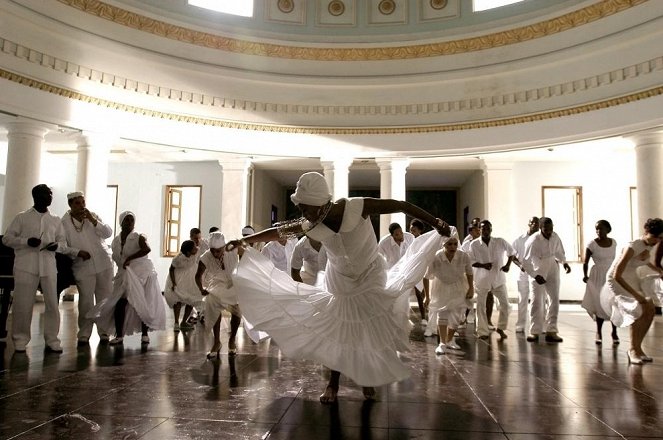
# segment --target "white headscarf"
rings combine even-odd
[[[212,233],[211,233],[209,237],[209,245],[211,249],[216,249],[223,248],[226,244],[225,238],[223,233],[217,231]]]
[[[242,236],[246,236],[251,235],[255,233],[255,231],[252,227],[248,226],[242,228],[241,232]]]
[[[120,226],[126,216],[131,216],[134,218],[134,222],[136,219],[136,215],[131,211],[123,211],[119,216],[119,220]]]
[[[304,204],[314,206],[322,206],[329,202],[332,197],[325,179],[322,175],[316,172],[309,172],[302,175],[297,182],[295,193],[291,194],[291,200],[295,205]]]

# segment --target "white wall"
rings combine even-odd
[[[264,170],[254,170],[254,196],[252,212],[253,213],[252,226],[258,231],[267,228],[271,226],[270,218],[272,205],[276,206],[278,210],[278,221],[285,220],[286,204],[285,206],[284,188]]]

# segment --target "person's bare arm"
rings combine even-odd
[[[300,269],[291,268],[291,276],[293,279],[294,280],[301,283],[302,282],[303,282],[300,272]]]
[[[634,256],[634,251],[631,247],[624,250],[616,267],[613,275],[615,280],[621,286],[639,302],[639,303],[644,304],[647,300],[644,296],[637,291],[627,282],[623,276],[625,270],[628,263]]]
[[[200,291],[203,296],[206,296],[209,292],[205,289],[204,288],[202,284],[202,277],[206,270],[206,266],[202,262],[198,261],[198,267],[197,271],[195,275],[195,282]]]
[[[443,236],[450,236],[450,229],[447,223],[415,205],[408,202],[391,199],[386,199],[364,198],[364,205],[362,215],[365,217],[372,215],[388,214],[400,212],[404,213],[410,216],[421,220],[437,230]]]
[[[225,250],[230,251],[241,245],[274,241],[279,239],[278,227],[273,227],[245,237],[228,242]],[[296,224],[287,228],[287,232],[297,234],[303,233],[303,230],[301,226]]]
[[[585,257],[583,263],[583,282],[587,283],[588,279],[588,274],[589,262],[592,255],[591,249],[587,248],[586,247],[585,253]]]
[[[125,269],[129,265],[130,261],[148,255],[151,251],[151,250],[144,236],[140,235],[139,238],[139,250],[135,253],[127,257],[123,265]]]

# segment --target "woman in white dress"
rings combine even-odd
[[[651,324],[655,314],[655,307],[652,298],[645,295],[642,290],[637,272],[638,267],[649,264],[653,267],[650,262],[650,253],[653,247],[663,239],[663,221],[659,217],[645,221],[643,238],[632,241],[624,250],[620,258],[615,260],[608,272],[607,279],[601,293],[601,303],[603,307],[611,312],[611,320],[617,327],[625,327],[630,326],[631,346],[627,354],[629,363],[638,364],[651,361],[651,357],[647,356],[642,349],[642,342]]]
[[[113,292],[111,296],[93,308],[88,317],[95,319],[102,328],[111,328],[114,322],[116,331],[115,338],[110,341],[111,345],[123,344],[123,338],[139,331],[142,333],[141,344],[149,344],[148,330],[164,330],[166,321],[165,304],[158,281],[158,276],[153,264],[147,256],[151,250],[144,235],[134,231],[136,215],[130,211],[124,211],[119,216],[121,231],[113,240],[111,245],[113,261],[117,264],[118,270],[113,281]]]
[[[164,294],[168,306],[172,308],[174,312],[174,331],[194,329],[193,325],[188,323],[188,319],[194,308],[202,310],[203,302],[203,298],[195,282],[195,277],[198,267],[198,247],[193,240],[185,240],[181,245],[179,254],[173,258],[169,270],[169,274],[167,278]],[[179,319],[182,306],[184,304],[185,308],[181,323]]]
[[[596,322],[597,331],[595,341],[597,345],[602,344],[602,328],[604,321],[610,319],[610,315],[606,313],[601,306],[600,299],[601,290],[606,281],[606,276],[611,264],[614,260],[616,251],[616,241],[607,236],[611,231],[611,226],[609,222],[605,220],[599,220],[595,226],[597,238],[587,244],[583,266],[583,280],[586,284],[586,288],[583,300],[581,305]],[[613,345],[619,344],[619,338],[617,334],[617,327],[612,323],[612,333]],[[589,260],[593,258],[594,264],[588,274]]]
[[[437,325],[440,342],[434,353],[440,355],[445,354],[446,349],[460,350],[460,346],[454,341],[454,334],[464,316],[466,305],[466,299],[470,299],[474,296],[472,264],[469,255],[458,249],[459,245],[457,238],[453,237],[445,242],[442,250],[437,251],[435,257],[428,270],[426,277],[430,280],[430,295],[431,299],[429,309],[432,313],[431,316],[437,316]]]
[[[226,243],[224,235],[218,231],[210,234],[209,243],[210,249],[203,254],[200,258],[195,276],[195,282],[200,292],[205,298],[204,314],[206,318],[206,323],[213,323],[212,327],[214,336],[213,345],[207,356],[208,359],[219,358],[222,345],[220,337],[222,313],[225,309],[231,314],[230,325],[230,333],[228,345],[228,355],[236,355],[236,336],[242,318],[235,289],[231,275],[233,271],[237,266],[238,258],[238,249],[230,251],[225,250]]]
[[[328,259],[323,288],[298,283],[274,267],[267,258],[247,247],[234,277],[236,286],[241,292],[239,299],[245,317],[258,329],[268,333],[286,356],[315,360],[330,368],[332,372],[328,385],[319,399],[325,404],[336,401],[341,371],[361,387],[367,400],[375,397],[374,387],[409,377],[409,370],[400,360],[396,352],[408,350],[409,322],[409,292],[422,278],[435,253],[452,231],[446,223],[414,205],[403,201],[362,198],[341,199],[333,203],[325,178],[318,173],[306,173],[300,177],[291,199],[303,213],[303,219],[290,222],[229,243],[228,248],[258,242],[276,240],[280,237],[305,233],[325,246]],[[379,257],[376,238],[368,215],[402,212],[431,224],[437,229],[416,239],[398,263],[387,272],[384,259]]]

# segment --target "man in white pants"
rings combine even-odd
[[[60,321],[57,291],[57,276],[55,251],[66,249],[66,239],[60,218],[50,213],[48,209],[52,202],[52,191],[46,184],[39,184],[32,189],[33,207],[18,214],[10,224],[2,240],[5,245],[13,248],[15,253],[14,268],[15,289],[12,310],[12,338],[16,352],[24,352],[31,339],[31,322],[37,288],[40,284],[45,304],[44,325],[45,352],[62,353],[60,341],[58,337]]]
[[[527,322],[528,306],[530,291],[530,279],[528,273],[522,268],[517,281],[518,295],[518,310],[516,326],[516,333],[524,333]],[[528,221],[528,230],[516,239],[512,244],[513,248],[515,249],[517,258],[522,262],[524,259],[525,243],[530,236],[539,230],[539,218],[535,216]]]
[[[106,224],[94,213],[87,210],[85,197],[82,192],[72,192],[67,195],[70,210],[62,217],[62,224],[64,228],[68,247],[64,253],[73,259],[72,269],[79,295],[78,304],[78,346],[88,346],[94,322],[86,316],[95,304],[110,296],[112,289],[113,267],[108,245],[104,241],[112,235],[112,228]],[[108,332],[114,329],[97,329],[101,342],[108,342]]]
[[[490,332],[486,308],[486,300],[488,293],[492,292],[499,302],[499,318],[496,331],[503,340],[507,337],[505,333],[508,323],[508,317],[510,308],[507,293],[505,272],[508,272],[516,253],[512,246],[504,239],[492,236],[492,223],[488,220],[483,220],[480,224],[481,238],[472,241],[470,245],[470,254],[474,275],[474,289],[477,296],[477,320],[476,329],[478,337],[482,339],[488,338]]]
[[[557,322],[559,310],[559,296],[560,280],[558,263],[562,263],[567,275],[572,270],[566,261],[564,249],[560,238],[553,230],[553,221],[547,217],[541,217],[539,224],[540,230],[532,235],[525,244],[524,265],[530,275],[530,281],[532,289],[532,300],[530,310],[530,334],[526,339],[531,342],[538,341],[540,334],[545,331],[545,341],[558,343],[564,341],[558,334]],[[546,303],[548,307],[545,311]]]

